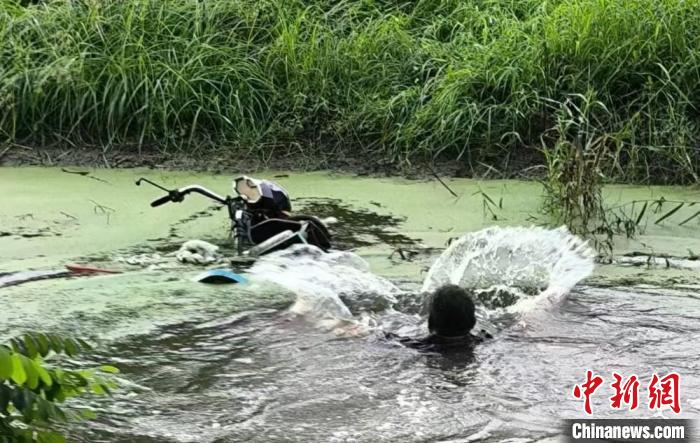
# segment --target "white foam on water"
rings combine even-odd
[[[510,312],[525,312],[560,302],[573,286],[592,272],[594,252],[584,241],[569,233],[566,228],[548,229],[537,227],[492,227],[479,231],[466,234],[451,244],[430,268],[422,288],[424,294],[431,293],[444,284],[456,284],[478,293],[489,292],[513,295],[517,302],[506,309]],[[309,245],[296,245],[261,257],[249,270],[253,282],[272,282],[296,294],[297,298],[290,311],[300,314],[308,314],[320,319],[353,320],[353,315],[340,298],[362,297],[366,299],[380,297],[392,303],[401,290],[389,281],[372,273],[367,262],[353,253],[335,251],[328,253]]]
[[[561,301],[577,283],[590,274],[594,267],[594,252],[584,241],[570,233],[567,228],[549,229],[538,227],[492,227],[464,235],[452,243],[431,267],[422,287],[424,293],[432,292],[444,284],[454,284],[477,291],[487,291],[506,290],[515,295],[518,301],[507,309],[511,312],[526,312],[542,306],[555,304]]]
[[[371,273],[368,263],[355,254],[348,252],[334,251],[326,253],[315,247],[307,245],[294,245],[284,250],[275,252],[260,258],[249,270],[252,281],[265,281],[274,283],[283,287],[297,295],[297,300],[290,311],[300,314],[310,314],[320,317],[329,317],[337,319],[350,320],[354,317],[340,298],[341,295],[350,297],[359,296],[379,296],[387,298],[391,302],[395,301],[394,296],[401,291],[387,280]]]

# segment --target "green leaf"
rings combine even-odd
[[[66,421],[66,416],[64,412],[52,402],[37,396],[36,400],[38,416],[46,421]]]
[[[40,354],[42,357],[46,357],[50,351],[50,343],[48,338],[45,334],[41,333],[38,333],[35,338],[38,345],[38,349]]]
[[[17,339],[11,339],[10,341],[14,352],[20,354],[25,354],[26,350],[23,342]]]
[[[65,351],[67,355],[72,357],[77,355],[79,351],[78,347],[76,344],[76,342],[71,339],[67,338],[63,341]]]
[[[58,381],[61,382],[63,382],[63,378],[64,380],[66,374],[64,370],[60,368],[55,368],[53,371],[54,378]]]
[[[120,372],[119,369],[113,366],[109,365],[103,365],[98,368],[103,372],[114,374],[118,374]]]
[[[97,418],[97,412],[96,414],[93,410],[87,409],[85,409],[80,411],[82,418],[90,420],[93,420]]]
[[[84,387],[89,385],[91,380],[93,376],[93,370],[88,369],[84,369],[76,372],[71,372],[71,376],[78,387],[79,386]]]
[[[26,351],[26,355],[30,358],[35,358],[39,354],[37,345],[33,337],[29,334],[24,336],[24,343]]]
[[[51,386],[44,389],[44,394],[47,400],[51,401],[55,401],[54,400],[57,395],[62,389],[62,387],[60,383],[56,378],[52,377],[52,382]]]
[[[68,416],[67,415],[63,410],[63,409],[52,403],[51,406],[51,415],[57,420],[64,421],[64,422],[68,420]]]
[[[23,365],[20,354],[14,353],[11,358],[13,366],[11,377],[12,381],[19,386],[21,386],[26,382],[27,378]]]
[[[56,432],[44,431],[39,431],[37,437],[37,443],[67,443],[66,437],[61,434]]]
[[[31,333],[9,340],[15,351],[6,346],[0,346],[0,443],[6,440],[2,436],[10,436],[12,441],[18,441],[56,443],[65,443],[66,439],[61,434],[49,430],[56,421],[65,421],[69,418],[81,418],[80,413],[72,414],[68,417],[58,404],[66,399],[82,395],[90,391],[101,395],[110,394],[110,388],[117,385],[109,379],[98,376],[96,370],[110,374],[116,374],[120,372],[115,366],[105,365],[92,369],[78,370],[63,369],[59,366],[45,366],[42,358],[54,352],[74,356],[85,350],[92,349],[88,343],[79,339],[65,338],[52,334]],[[95,418],[93,411],[85,411],[82,418]]]
[[[78,338],[76,340],[79,345],[81,346],[82,350],[87,351],[89,351],[93,349],[91,345],[86,341],[82,339]]]
[[[24,356],[21,356],[22,364],[27,377],[26,384],[32,390],[38,387],[39,380],[39,376],[34,363],[32,360]]]
[[[0,345],[0,379],[9,379],[13,371],[12,367],[13,368],[10,350],[5,347]]]
[[[53,334],[47,336],[49,340],[51,349],[55,352],[59,353],[63,352],[63,340],[59,337]]]
[[[34,366],[39,378],[45,386],[49,387],[51,386],[53,382],[51,377],[47,370],[42,366],[40,362],[34,361],[33,362]]]
[[[25,419],[28,422],[32,421],[35,417],[34,412],[34,406],[37,396],[30,390],[26,388],[22,390],[23,392],[25,406],[22,412]]]
[[[52,418],[50,412],[50,403],[46,400],[40,397],[37,397],[36,402],[36,415],[38,419],[42,421],[47,422]]]
[[[54,397],[57,402],[61,403],[65,401],[67,397],[64,389],[59,389],[56,393]]]

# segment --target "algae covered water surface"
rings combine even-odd
[[[0,169],[3,204],[0,218],[0,278],[31,271],[62,271],[65,264],[76,263],[119,269],[122,274],[53,278],[0,287],[0,336],[4,339],[29,330],[59,332],[90,339],[98,349],[76,364],[107,360],[120,368],[120,386],[111,397],[89,398],[74,406],[92,406],[98,418],[68,426],[69,441],[177,442],[280,441],[558,441],[563,417],[582,417],[582,406],[570,393],[589,368],[610,378],[612,370],[646,379],[653,373],[678,372],[682,378],[682,417],[696,418],[700,408],[698,352],[700,300],[695,293],[700,284],[691,254],[700,250],[696,221],[679,227],[678,222],[693,214],[687,207],[662,224],[647,223],[645,232],[633,240],[618,239],[617,254],[634,251],[675,256],[669,263],[619,261],[594,268],[583,246],[565,232],[537,227],[547,222],[539,213],[541,186],[535,182],[446,180],[455,198],[438,181],[365,178],[324,173],[298,174],[268,171],[256,174],[279,182],[292,194],[294,209],[340,219],[333,229],[340,252],[316,255],[312,252],[280,253],[236,269],[250,277],[251,284],[211,286],[191,281],[203,268],[179,264],[170,253],[187,239],[200,238],[217,244],[230,256],[227,216],[208,201],[193,195],[184,202],[151,209],[148,203],[162,195],[156,188],[134,186],[135,179],[144,174],[171,187],[197,182],[224,194],[230,191],[230,177],[144,170],[92,170],[83,175],[51,168]],[[480,321],[494,337],[470,351],[447,356],[421,353],[384,339],[383,331],[418,337],[426,331],[421,318],[422,287],[427,290],[442,273],[459,276],[459,282],[488,294],[495,286],[520,299],[509,310],[480,301]],[[681,188],[609,187],[605,193],[610,202],[646,198],[695,200],[694,191]],[[596,417],[621,418],[603,395],[593,399]],[[340,336],[332,320],[356,321],[367,333]],[[563,289],[553,304],[538,303],[536,293]],[[659,414],[641,407],[635,416]]]

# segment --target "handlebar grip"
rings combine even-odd
[[[171,197],[169,194],[151,202],[151,207],[157,207],[171,201]]]

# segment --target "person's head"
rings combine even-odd
[[[475,306],[467,291],[460,287],[455,285],[446,285],[439,288],[432,297],[429,308],[428,327],[431,333],[445,337],[454,337],[463,336],[469,333],[476,323],[475,310]]]

